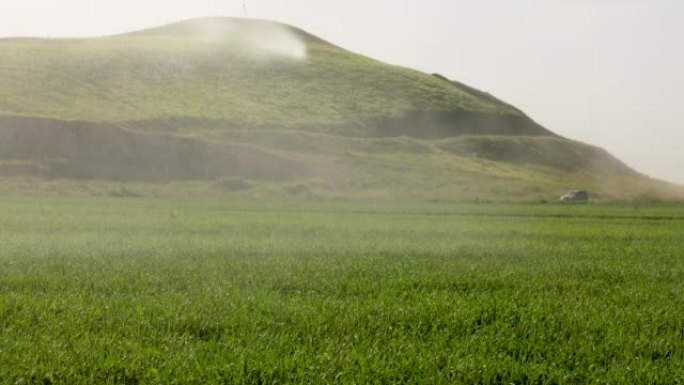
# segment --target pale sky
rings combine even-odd
[[[345,48],[391,63],[442,74],[489,92],[519,107],[544,126],[564,136],[604,147],[637,170],[653,176],[684,184],[684,112],[684,98],[680,95],[684,87],[684,1],[673,0],[248,0],[249,17],[276,20],[295,25]],[[205,16],[242,16],[242,0],[0,0],[0,36],[99,36],[141,29],[184,19]]]

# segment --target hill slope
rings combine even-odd
[[[608,198],[635,196],[672,197],[678,189],[643,177],[598,148],[561,138],[529,119],[523,112],[485,93],[446,78],[385,64],[347,51],[293,27],[270,22],[210,17],[122,35],[89,39],[0,39],[0,174],[13,177],[31,175],[40,177],[150,182],[181,180],[220,180],[225,177],[249,181],[238,185],[280,184],[296,191],[313,189],[342,194],[360,193],[453,199],[517,197],[522,198],[555,196],[561,190],[577,186],[593,189]]]

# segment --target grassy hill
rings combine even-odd
[[[389,65],[349,52],[293,27],[271,22],[210,17],[117,36],[85,39],[1,39],[0,46],[0,171],[6,190],[24,178],[27,185],[69,180],[140,183],[171,184],[175,188],[198,180],[207,192],[275,193],[432,199],[549,199],[574,186],[590,189],[606,199],[671,199],[680,195],[678,188],[639,175],[601,149],[559,137],[527,117],[523,112],[481,91],[443,77]]]

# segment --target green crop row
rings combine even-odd
[[[684,382],[684,206],[399,204],[243,202],[212,200],[197,201],[141,199],[6,199],[0,200],[0,384],[339,384],[672,384]]]

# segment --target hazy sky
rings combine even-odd
[[[249,17],[278,20],[296,25],[343,47],[391,63],[443,74],[489,92],[519,107],[544,126],[564,136],[602,146],[638,170],[684,184],[684,114],[679,109],[684,109],[684,24],[684,1],[677,0],[296,0],[248,0]],[[242,0],[0,0],[0,36],[94,36],[118,33],[199,16],[242,15]]]

